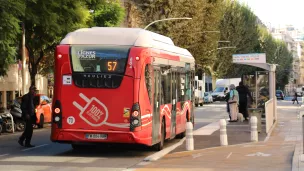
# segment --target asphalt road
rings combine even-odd
[[[10,134],[6,135],[0,135],[0,171],[62,171],[60,170],[69,171],[77,171],[88,170],[86,171],[105,170],[109,171],[116,170],[125,170],[139,163],[146,157],[156,152],[149,148],[140,146],[126,146],[119,145],[103,147],[95,147],[89,148],[84,151],[76,151],[72,150],[71,146],[63,144],[53,143],[50,140],[50,129],[48,128],[39,130],[35,130],[33,137],[32,142],[36,147],[28,149],[22,147],[16,142],[21,133]],[[195,125],[194,129],[198,129],[218,120],[224,118],[229,118],[225,111],[226,107],[224,103],[217,102],[212,104],[207,104],[201,107],[195,108]],[[180,141],[180,139],[175,139],[166,142],[165,146],[168,147]]]

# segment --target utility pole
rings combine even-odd
[[[25,25],[23,21],[22,24],[22,95],[26,94],[26,61],[25,46]]]

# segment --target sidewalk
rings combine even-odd
[[[243,123],[237,122],[233,122],[229,123],[227,120],[227,127],[226,125],[228,140],[228,145],[233,145],[238,144],[249,143],[251,142],[250,138],[251,134],[250,129],[250,123],[247,121],[241,122]],[[213,133],[214,134],[208,135],[195,135],[195,131],[193,136],[194,140],[194,149],[202,149],[214,147],[219,147],[220,145],[220,131],[218,130]],[[186,151],[186,144],[185,140],[184,143],[180,146],[171,152],[172,153],[184,151]],[[262,132],[258,134],[258,140],[260,141],[264,141],[267,135],[267,134]],[[219,123],[214,123],[217,125],[213,125],[219,127]],[[265,129],[265,125],[262,125],[262,129]]]
[[[155,162],[147,163],[141,163],[138,167],[137,171],[154,170],[189,170],[212,171],[220,170],[231,171],[241,171],[245,170],[254,171],[258,170],[265,171],[271,170],[280,171],[292,171],[292,163],[294,152],[297,142],[302,140],[301,131],[301,125],[302,121],[298,118],[299,106],[293,105],[289,103],[282,103],[286,106],[278,106],[278,114],[279,120],[276,127],[267,141],[262,141],[255,143],[251,143],[236,145],[232,145],[225,147],[216,147],[205,149],[192,151],[178,152],[174,152]],[[210,141],[209,144],[219,142],[219,137],[215,131],[213,139],[218,141]],[[228,140],[229,145],[231,141],[237,143],[237,141],[246,141],[244,140],[232,140],[231,135]],[[195,140],[194,144],[199,144],[199,142]],[[245,135],[239,135],[239,137],[245,137]],[[206,140],[201,143],[207,144]]]
[[[304,171],[304,161],[303,144],[303,139],[302,125],[302,115],[304,115],[304,106],[302,105],[300,110],[298,123],[299,127],[297,130],[296,130],[299,136],[298,138],[300,139],[296,144],[293,159],[293,166],[292,171]]]

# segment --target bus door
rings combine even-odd
[[[158,69],[154,69],[154,83],[153,90],[154,94],[153,99],[153,109],[152,132],[152,144],[155,144],[159,142],[159,138],[160,118],[160,92],[161,94],[160,87],[160,78],[161,80],[160,70]]]
[[[177,91],[177,86],[176,77],[176,73],[177,72],[173,71],[171,73],[171,86],[172,102],[171,119],[171,129],[170,133],[171,131],[170,137],[171,139],[175,138],[176,134],[176,107],[177,99],[176,101]]]

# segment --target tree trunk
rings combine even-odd
[[[32,65],[30,75],[31,81],[31,85],[36,85],[35,78],[35,77],[37,73],[37,67],[34,63],[34,65],[30,64]]]
[[[217,76],[216,78],[215,74],[211,73],[212,77],[212,89],[214,90],[216,87],[216,82]]]
[[[38,66],[40,62],[44,56],[44,53],[42,49],[40,52],[39,58],[35,61],[34,55],[33,51],[29,48],[28,47],[29,55],[29,64],[30,62],[29,69],[31,81],[31,85],[36,85],[35,75],[36,76],[38,72]]]

